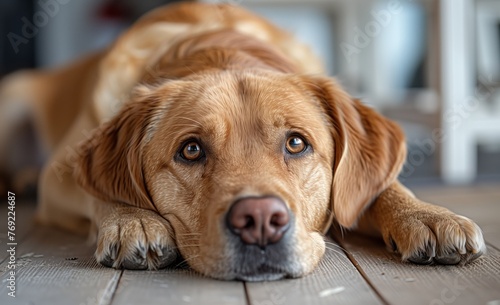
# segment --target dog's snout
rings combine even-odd
[[[278,198],[272,197],[263,197],[261,198],[247,198],[239,200],[235,202],[227,215],[227,224],[230,230],[241,238],[242,242],[246,244],[255,244],[261,247],[280,241],[289,226],[290,218],[289,212],[284,202]]]

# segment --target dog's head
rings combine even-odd
[[[402,133],[396,125],[349,97],[332,79],[259,71],[220,71],[187,77],[181,80],[168,80],[154,86],[139,85],[130,101],[119,114],[99,128],[92,139],[83,144],[77,172],[77,179],[83,188],[100,200],[120,202],[156,211],[171,223],[178,250],[193,269],[212,277],[223,279],[266,280],[301,276],[311,271],[318,263],[325,251],[323,236],[333,218],[344,227],[353,227],[358,217],[374,198],[395,179],[403,162],[405,151]]]

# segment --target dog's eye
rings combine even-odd
[[[182,158],[183,158],[188,161],[197,161],[203,157],[204,155],[203,149],[199,143],[195,141],[190,141],[184,145],[180,153]]]
[[[293,135],[289,137],[288,138],[286,142],[286,149],[288,153],[293,155],[298,154],[303,152],[307,149],[307,145],[304,139],[301,137],[297,135]]]

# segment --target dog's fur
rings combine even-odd
[[[93,231],[97,239],[96,257],[99,262],[116,268],[153,269],[165,267],[181,255],[192,268],[208,276],[223,279],[265,280],[306,275],[315,268],[325,251],[323,236],[333,221],[344,227],[380,235],[391,250],[399,252],[405,262],[450,264],[467,263],[486,251],[480,228],[472,221],[443,208],[422,202],[396,180],[406,155],[404,136],[397,125],[348,95],[333,79],[321,75],[321,66],[307,48],[264,20],[234,6],[185,3],[157,9],[141,19],[109,48],[61,69],[53,71],[24,72],[10,77],[2,89],[2,106],[22,102],[33,114],[42,138],[51,156],[40,178],[38,220],[79,232]],[[284,201],[292,219],[291,227],[279,243],[270,245],[264,250],[243,244],[227,228],[224,219],[232,204],[241,198],[272,196]],[[188,162],[178,155],[184,143],[195,140],[203,147],[206,156],[198,162]],[[308,146],[301,154],[292,155],[284,149],[287,138],[298,134]]]

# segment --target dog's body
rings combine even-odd
[[[223,279],[263,280],[302,276],[313,270],[324,253],[323,236],[333,220],[346,228],[356,228],[382,236],[388,246],[402,254],[402,259],[420,263],[456,264],[471,261],[486,251],[480,228],[470,220],[440,207],[421,202],[396,180],[405,158],[404,136],[396,125],[350,97],[331,79],[306,74],[321,73],[321,65],[303,45],[265,21],[237,7],[187,3],[157,9],[140,20],[111,47],[63,69],[49,72],[26,72],[12,77],[3,87],[3,100],[23,100],[32,111],[51,157],[41,175],[38,219],[42,222],[81,232],[97,232],[96,260],[106,265],[133,269],[158,268],[170,265],[180,253],[192,268],[206,275]]]

